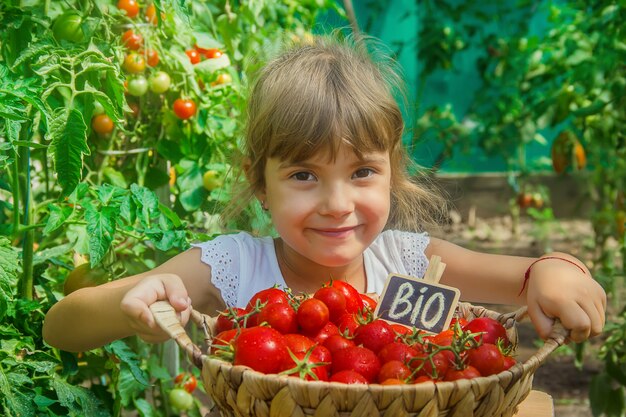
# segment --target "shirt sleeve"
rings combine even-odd
[[[240,248],[235,238],[231,235],[221,235],[210,241],[192,245],[201,249],[201,261],[211,267],[211,283],[220,291],[222,298],[228,307],[235,307],[237,303],[239,289],[241,260],[240,259]]]
[[[430,236],[426,233],[419,233],[399,231],[395,233],[399,243],[401,258],[403,264],[408,274],[408,275],[420,278],[424,276],[429,263],[429,261],[425,253],[426,248],[430,242]]]

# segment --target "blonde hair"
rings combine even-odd
[[[249,164],[246,174],[249,183],[236,197],[227,215],[234,215],[249,204],[255,192],[262,190],[265,185],[264,172],[267,159],[273,157],[293,162],[305,160],[321,151],[328,152],[330,158],[335,159],[341,144],[349,143],[358,157],[373,151],[389,151],[391,166],[391,211],[386,227],[404,230],[419,230],[436,225],[445,211],[444,201],[439,194],[412,179],[408,171],[411,161],[402,143],[403,123],[402,114],[393,94],[401,91],[401,79],[391,59],[379,49],[375,49],[377,60],[373,61],[368,50],[377,46],[371,39],[333,36],[317,36],[305,44],[292,44],[286,51],[262,68],[252,88],[248,103],[246,128],[242,152]]]

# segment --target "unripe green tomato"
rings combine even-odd
[[[204,187],[207,191],[211,191],[222,186],[222,181],[219,177],[217,171],[213,170],[209,170],[204,173],[203,178],[203,183]]]
[[[184,411],[190,409],[193,405],[193,398],[191,394],[181,388],[173,388],[169,393],[169,401],[173,408],[179,411]]]
[[[155,93],[159,94],[163,93],[169,89],[171,82],[169,75],[163,71],[159,71],[150,77],[149,84],[150,90]]]
[[[148,89],[148,83],[145,77],[139,76],[132,79],[128,82],[128,93],[136,97],[144,95]]]
[[[82,17],[77,11],[68,11],[56,18],[53,24],[52,28],[54,36],[58,41],[65,40],[78,43],[83,42],[85,39],[84,33],[81,27]]]

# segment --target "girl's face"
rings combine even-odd
[[[360,160],[347,144],[340,149],[335,162],[331,161],[326,154],[314,155],[308,160],[293,164],[274,158],[268,159],[265,170],[266,189],[259,196],[266,204],[271,214],[274,226],[286,245],[291,257],[303,257],[323,267],[341,267],[356,262],[362,262],[362,253],[384,228],[389,215],[391,170],[388,152],[377,152],[364,155]]]

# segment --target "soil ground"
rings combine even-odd
[[[582,220],[560,220],[556,223],[546,223],[542,225],[527,218],[521,220],[517,226],[517,233],[513,232],[513,222],[509,216],[502,216],[485,219],[474,219],[470,224],[453,215],[451,224],[445,229],[447,238],[462,246],[472,249],[495,253],[525,256],[539,256],[551,250],[570,253],[591,264],[593,241],[593,231],[589,222]],[[588,390],[591,379],[600,369],[601,365],[597,358],[597,349],[602,343],[601,338],[594,338],[586,344],[583,365],[579,370],[575,365],[573,343],[557,349],[535,373],[533,388],[547,393],[553,397],[555,406],[555,417],[592,417],[588,399]],[[518,350],[520,358],[527,358],[536,352],[542,342],[528,321],[521,323],[519,327],[520,344]],[[517,307],[495,306],[487,306],[498,311],[512,311]]]

